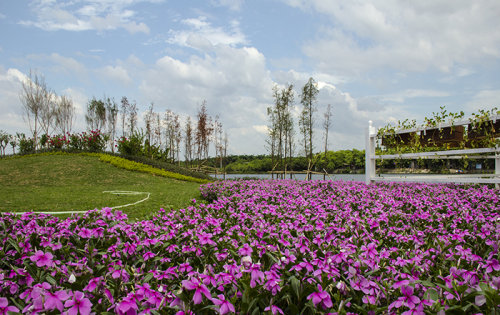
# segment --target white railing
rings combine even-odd
[[[376,155],[375,151],[376,145],[377,130],[373,126],[370,120],[366,132],[365,159],[365,182],[368,184],[380,181],[420,182],[447,183],[447,182],[460,183],[475,183],[494,184],[498,189],[500,182],[500,147],[492,148],[484,148],[427,152],[410,153],[398,154]],[[495,173],[493,174],[427,175],[420,175],[380,176],[376,176],[376,160],[391,159],[461,159],[464,155],[471,158],[490,159],[495,159]],[[396,134],[401,133],[424,131],[425,134],[425,128],[417,128],[409,130],[404,130],[396,131]],[[453,125],[465,125],[470,123],[470,119],[465,121],[454,122]],[[451,127],[451,123],[441,124],[437,128]],[[492,118],[495,120],[500,119],[498,115]],[[494,155],[485,155],[483,154],[494,153]]]

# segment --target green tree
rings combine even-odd
[[[107,119],[106,114],[106,107],[104,101],[96,99],[94,96],[87,104],[87,112],[85,117],[87,124],[89,130],[101,130],[105,127]]]

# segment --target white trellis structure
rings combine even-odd
[[[494,184],[498,189],[500,182],[500,147],[490,148],[482,148],[455,150],[429,152],[409,153],[385,155],[376,155],[375,149],[376,145],[377,129],[372,125],[372,121],[369,121],[369,125],[366,129],[365,162],[365,182],[368,184],[380,181],[419,182],[448,183],[473,183]],[[436,175],[415,175],[407,176],[403,175],[399,176],[376,176],[376,160],[391,159],[461,159],[464,155],[471,158],[490,159],[495,159],[495,174],[470,174]],[[444,128],[454,126],[472,124],[469,119],[451,123],[442,123],[432,128]],[[414,128],[412,129],[399,130],[394,133],[399,134],[415,132],[426,132],[426,128]],[[500,120],[500,115],[496,115],[490,118],[493,122]]]

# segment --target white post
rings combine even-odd
[[[365,156],[365,183],[368,184],[372,183],[374,178],[376,174],[375,147],[375,136],[376,136],[374,127],[372,126],[372,122],[370,119],[368,128],[366,129]]]
[[[500,174],[500,150],[499,152],[500,147],[498,146],[496,146],[495,159],[495,174],[498,175]],[[499,183],[495,184],[495,188],[499,188]],[[498,177],[497,178],[498,180]]]

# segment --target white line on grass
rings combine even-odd
[[[127,191],[113,190],[115,191],[103,191],[103,193],[108,193],[116,195],[138,195],[147,194],[147,197],[136,202],[124,205],[116,206],[110,208],[112,209],[123,208],[138,204],[143,202],[149,199],[151,194],[150,192]],[[20,215],[21,215],[25,213],[29,213],[52,214],[70,214],[81,213],[85,213],[88,211],[93,210],[95,209],[89,209],[91,210],[77,211],[40,211],[34,212],[36,211],[24,212],[16,212],[13,214]]]

